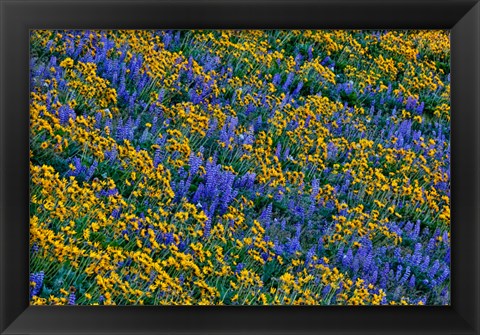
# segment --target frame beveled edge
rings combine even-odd
[[[18,1],[0,0],[1,44],[0,141],[0,249],[0,332],[7,334],[44,333],[252,333],[343,333],[372,334],[392,332],[400,333],[479,334],[479,270],[479,169],[480,165],[479,118],[480,6],[478,2],[461,0],[381,1],[262,0],[254,2],[234,0],[180,1],[143,0],[140,5],[138,1],[113,0],[91,1]],[[380,28],[435,28],[452,29],[452,110],[462,111],[452,115],[452,197],[453,221],[459,224],[452,224],[452,307],[364,308],[354,310],[342,307],[309,308],[205,307],[28,307],[28,225],[14,224],[28,221],[28,115],[17,110],[28,111],[28,31],[34,28],[86,28],[94,28],[166,28]]]
[[[452,100],[451,105],[452,111],[460,111],[456,114],[452,112],[452,119],[451,132],[461,135],[452,137],[451,144],[451,177],[455,181],[452,185],[452,206],[454,221],[458,223],[452,226],[452,272],[456,275],[461,272],[461,277],[452,276],[451,289],[453,293],[452,298],[452,305],[458,314],[469,323],[476,333],[480,332],[480,214],[479,198],[480,184],[480,16],[480,3],[478,3],[451,29],[451,73],[453,77],[451,89]],[[458,117],[465,111],[466,117]],[[464,157],[471,152],[472,158]],[[459,247],[460,242],[466,246]]]

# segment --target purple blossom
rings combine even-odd
[[[286,80],[282,88],[284,91],[288,91],[289,89],[289,88],[293,82],[295,75],[293,72],[290,72],[287,76]]]
[[[36,296],[40,293],[42,289],[45,276],[44,271],[40,271],[40,272],[30,274],[30,282],[36,283],[34,284],[36,285],[32,288],[31,286],[30,293],[30,297]]]
[[[68,299],[68,305],[76,305],[76,297],[74,292],[71,292]]]
[[[70,119],[75,120],[76,116],[76,114],[72,108],[68,105],[63,105],[59,108],[58,113],[61,126],[62,125],[67,125]]]
[[[259,219],[267,228],[271,222],[272,218],[272,204],[270,203],[262,212]]]

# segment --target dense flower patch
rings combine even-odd
[[[349,304],[450,304],[450,48],[448,31],[267,31],[33,31],[31,35],[30,168],[31,175],[30,228],[30,299],[32,304],[128,305],[199,304],[249,305],[304,304],[326,305]]]

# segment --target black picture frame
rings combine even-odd
[[[480,5],[478,0],[396,0],[392,1],[362,0],[231,0],[227,1],[209,0],[106,0],[94,1],[62,0],[0,0],[1,43],[0,150],[0,240],[0,333],[5,334],[166,334],[307,334],[378,334],[383,333],[410,334],[480,334],[480,284],[479,185],[480,141]],[[29,163],[28,140],[29,133],[28,106],[29,29],[92,28],[116,29],[121,28],[199,28],[370,29],[451,29],[452,159],[452,306],[386,307],[174,307],[166,307],[46,306],[30,307],[28,299],[28,235],[29,205],[28,167]]]

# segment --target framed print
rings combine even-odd
[[[283,30],[31,30],[30,45],[30,305],[335,305],[450,305],[450,34],[444,30],[415,31]]]
[[[1,332],[7,334],[42,333],[414,333],[479,333],[478,160],[480,5],[475,1],[376,2],[276,1],[245,2],[227,1],[105,1],[2,1],[2,110],[1,227],[2,231]]]

